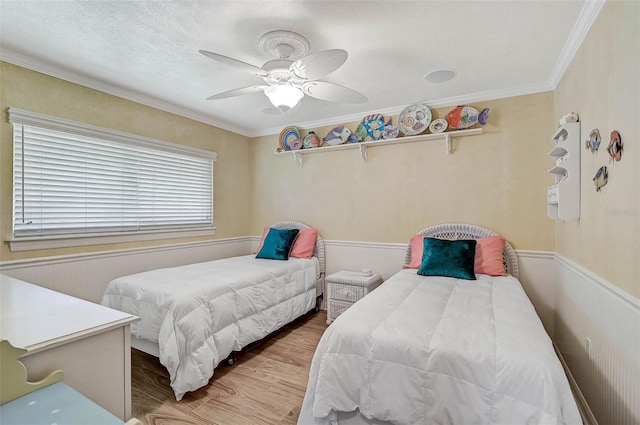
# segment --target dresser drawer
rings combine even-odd
[[[354,304],[353,303],[333,300],[330,300],[328,304],[327,323],[329,324],[350,307]]]
[[[353,302],[357,301],[365,295],[365,289],[364,287],[348,285],[336,283],[330,283],[331,287],[329,292],[331,299],[338,300]]]

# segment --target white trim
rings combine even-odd
[[[565,73],[599,13],[604,5],[605,0],[586,0],[584,5],[560,54],[548,81],[549,90],[555,90]]]
[[[424,101],[417,100],[416,102],[422,102],[428,105],[432,109],[459,105],[513,97],[550,91],[553,89],[548,82],[542,82],[508,88],[475,93],[453,97]],[[377,113],[387,116],[399,115],[405,109],[407,105],[403,105],[384,109],[334,117],[326,119],[297,123],[296,126],[303,129],[308,128],[312,129],[324,126],[329,126],[338,123],[343,123],[359,121],[366,115]],[[257,137],[271,135],[281,133],[282,127],[274,127],[254,131],[249,133],[249,137]]]
[[[277,134],[281,133],[282,127],[276,127],[252,130],[245,127],[240,127],[217,118],[138,93],[123,89],[109,84],[10,50],[2,48],[0,52],[0,60],[86,87],[142,104],[163,111],[184,117],[247,137],[258,137]],[[461,96],[425,101],[432,108],[438,108],[531,94],[552,90],[548,82],[541,82],[504,89],[482,92]],[[297,123],[298,128],[311,128],[361,120],[362,116],[373,113],[381,113],[385,115],[398,115],[407,105],[385,108],[341,116],[331,117],[327,119]]]
[[[3,47],[0,51],[0,59],[7,62],[106,93],[110,94],[164,111],[210,125],[248,137],[256,137],[279,134],[283,127],[276,127],[253,130],[235,125],[208,115],[125,89],[25,55]],[[557,86],[604,4],[605,0],[586,0],[582,9],[547,81],[453,97],[424,101],[432,108],[439,108],[538,93],[555,90]],[[384,109],[379,109],[295,124],[300,128],[314,128],[361,120],[362,116],[374,113],[380,113],[384,115],[398,115],[407,105],[403,105]]]
[[[0,51],[0,60],[76,84],[125,99],[163,111],[217,127],[235,133],[248,136],[245,129],[203,113],[198,112],[146,95],[105,82],[76,72],[14,51],[3,47]]]
[[[405,243],[395,243],[373,242],[356,241],[336,240],[325,240],[325,245],[338,246],[358,248],[362,248],[373,249],[377,248],[390,249],[395,249],[404,251],[408,245]]]
[[[44,249],[61,248],[96,245],[167,239],[208,236],[214,236],[216,232],[216,227],[208,227],[203,229],[189,229],[181,230],[177,229],[167,230],[160,230],[113,233],[105,233],[101,234],[95,233],[87,234],[69,235],[34,237],[24,237],[8,239],[10,251],[17,252]]]
[[[571,372],[555,342],[552,342],[555,351],[567,376],[569,383],[571,389],[584,425],[599,425],[589,406],[584,396]]]
[[[552,260],[556,258],[554,252],[548,251],[526,250],[514,250],[519,258],[528,258],[541,259]]]
[[[369,249],[374,248],[393,249],[402,250],[406,249],[407,243],[395,243],[373,242],[358,241],[336,240],[328,240],[324,239],[325,245],[337,246],[352,247],[368,248]],[[259,243],[261,236],[249,236],[252,242]]]
[[[71,263],[83,260],[103,259],[135,254],[147,254],[168,251],[175,251],[176,249],[197,248],[228,244],[233,244],[252,240],[252,237],[233,237],[235,238],[214,239],[205,241],[177,243],[157,246],[130,248],[95,252],[54,256],[31,258],[18,260],[0,261],[0,272],[7,270],[30,267]]]
[[[64,132],[105,140],[159,150],[167,152],[212,160],[214,163],[217,159],[217,154],[211,151],[137,135],[66,119],[16,108],[11,106],[8,110],[10,123],[26,125]]]
[[[151,149],[156,152],[163,152],[205,162],[210,170],[217,159],[217,154],[211,151],[141,136],[70,120],[13,107],[8,107],[9,122],[14,125],[30,126],[48,130],[58,131],[78,137],[85,137]],[[11,251],[21,251],[130,242],[187,237],[210,236],[215,235],[215,227],[210,223],[203,223],[196,226],[186,226],[171,228],[161,228],[150,230],[115,232],[116,231],[57,235],[51,233],[41,236],[24,236],[16,237],[17,232],[8,240]],[[213,195],[213,179],[208,188]],[[211,205],[211,213],[213,213],[213,205]]]
[[[67,335],[34,344],[27,347],[28,352],[24,354],[27,356],[32,355],[42,351],[47,350],[64,345],[93,336],[97,334],[128,326],[132,323],[138,321],[140,318],[134,315],[128,317],[77,332],[71,335]]]
[[[640,317],[640,299],[634,297],[618,287],[573,261],[559,254],[555,253],[555,258],[559,264],[569,269],[586,281],[603,290],[627,307],[639,317]]]

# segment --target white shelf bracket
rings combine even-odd
[[[302,167],[302,157],[304,156],[294,151],[293,153],[293,157],[295,161],[299,167]]]
[[[361,156],[364,162],[367,162],[368,158],[367,148],[366,145],[360,145],[359,147]]]
[[[446,153],[447,155],[451,155],[452,151],[452,144],[450,135],[447,134],[446,137],[445,142],[446,140]]]

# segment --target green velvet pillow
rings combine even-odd
[[[476,280],[474,269],[476,240],[459,240],[451,241],[425,237],[423,241],[424,250],[421,265],[417,274],[427,276],[443,276],[469,280]]]
[[[270,228],[268,233],[260,250],[255,257],[257,258],[279,260],[288,260],[290,251],[299,232],[299,229],[278,229]]]

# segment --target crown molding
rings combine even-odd
[[[603,7],[606,0],[587,0],[584,5],[559,56],[549,79],[548,84],[551,90],[555,90],[565,73],[595,20]]]
[[[543,82],[525,85],[512,87],[504,89],[493,90],[446,98],[422,101],[426,105],[433,109],[499,99],[551,91],[552,89],[547,82]],[[312,129],[320,127],[347,123],[362,120],[363,116],[371,114],[381,114],[385,116],[392,116],[399,115],[407,105],[403,105],[394,107],[369,111],[329,118],[327,119],[296,123],[296,127],[306,129]],[[256,131],[249,134],[249,137],[258,137],[278,134],[282,131],[282,127],[273,127]]]
[[[0,60],[57,78],[92,89],[164,111],[176,115],[216,127],[248,137],[247,129],[239,127],[205,114],[200,113],[172,104],[168,102],[113,85],[76,72],[14,51],[3,47],[0,51]]]
[[[213,247],[234,244],[242,244],[246,242],[252,243],[252,237],[243,236],[241,237],[235,237],[189,242],[173,243],[140,247],[81,253],[29,258],[16,260],[0,261],[0,272],[18,269],[23,269],[41,266],[55,265],[108,258],[127,257],[143,254],[151,254],[163,252],[175,252],[179,250],[196,248],[199,249],[205,249]]]
[[[258,137],[279,134],[282,128],[276,127],[254,130],[236,126],[214,117],[172,104],[168,102],[119,87],[55,65],[41,61],[4,47],[0,52],[0,60],[109,94],[213,126],[248,137]],[[555,90],[592,25],[602,8],[606,0],[586,0],[584,5],[573,27],[548,80],[543,82],[446,98],[423,101],[431,108],[438,108],[505,98],[525,95]],[[324,119],[297,123],[297,127],[309,129],[348,122],[359,121],[364,116],[375,113],[391,116],[399,114],[407,105],[403,105],[380,110],[380,109]]]

